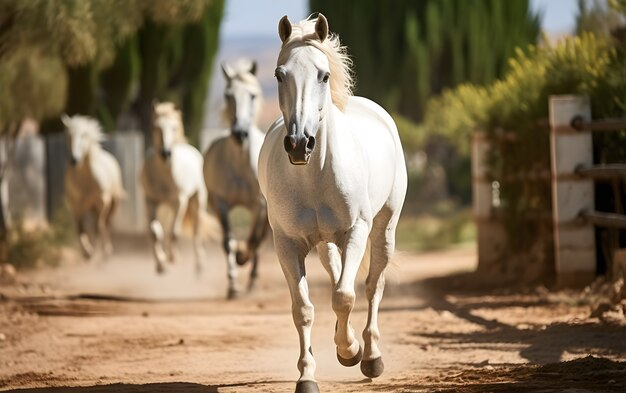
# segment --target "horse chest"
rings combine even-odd
[[[344,199],[331,194],[321,199],[306,198],[314,195],[309,193],[299,195],[304,198],[299,198],[294,195],[290,198],[285,198],[284,202],[278,208],[280,211],[280,220],[285,228],[292,233],[299,233],[301,237],[308,238],[312,244],[322,240],[329,241],[335,241],[337,234],[343,234],[351,228],[359,215],[359,209],[349,203]]]

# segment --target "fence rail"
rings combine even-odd
[[[612,119],[590,120],[585,120],[584,117],[576,115],[571,118],[570,126],[576,130],[581,131],[621,131],[626,129],[626,119]]]
[[[578,166],[575,171],[579,176],[591,178],[595,180],[610,180],[622,178],[626,178],[626,164],[601,164],[588,167],[582,165]]]

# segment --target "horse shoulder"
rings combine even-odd
[[[120,197],[124,194],[122,182],[121,169],[117,160],[110,152],[100,149],[98,149],[90,158],[90,168],[94,179],[103,192],[110,194],[114,197]]]

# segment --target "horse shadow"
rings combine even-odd
[[[583,355],[591,353],[597,356],[622,356],[626,351],[626,331],[623,327],[583,320],[537,324],[531,319],[526,326],[518,326],[502,322],[496,318],[484,318],[476,310],[497,310],[512,307],[529,308],[559,304],[540,296],[508,296],[518,294],[528,294],[528,288],[504,288],[500,285],[485,286],[484,280],[476,273],[460,273],[447,276],[424,279],[405,284],[393,291],[405,296],[411,294],[424,300],[419,306],[420,309],[429,308],[439,312],[448,312],[459,318],[480,326],[484,329],[468,332],[434,332],[416,331],[411,334],[432,339],[477,346],[496,350],[498,345],[520,345],[519,355],[533,365],[543,365],[560,362],[564,354],[569,353]],[[473,301],[453,302],[448,295],[453,295],[458,298],[477,298]],[[381,306],[381,313],[386,311]]]
[[[104,385],[65,387],[66,386],[56,387],[22,388],[8,390],[4,392],[25,393],[151,393],[155,392],[170,393],[217,393],[222,389],[227,388],[248,387],[256,385],[262,385],[278,383],[282,383],[285,381],[260,381],[258,382],[249,382],[222,384],[206,385],[196,383],[184,382],[164,382],[139,384],[116,383]]]

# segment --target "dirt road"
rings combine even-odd
[[[27,392],[203,392],[292,392],[297,375],[297,335],[291,320],[289,295],[277,261],[269,245],[264,249],[258,290],[235,301],[226,301],[225,261],[217,250],[211,252],[203,276],[195,278],[190,256],[182,252],[182,261],[162,276],[156,276],[144,239],[127,239],[120,244],[115,258],[101,263],[65,263],[59,268],[42,269],[19,276],[21,284],[0,289],[0,390]],[[386,372],[377,380],[364,379],[357,368],[343,368],[336,360],[332,337],[335,318],[331,308],[328,278],[314,255],[308,258],[308,272],[312,299],[316,307],[313,340],[320,389],[324,392],[520,392],[532,391],[551,392],[626,391],[626,345],[626,327],[605,324],[589,317],[590,307],[571,296],[530,290],[526,292],[467,288],[465,279],[475,262],[474,249],[466,247],[446,252],[416,255],[400,253],[388,274],[388,285],[379,315]],[[367,312],[361,285],[352,325],[362,330]],[[240,269],[241,283],[245,284],[247,268]]]

